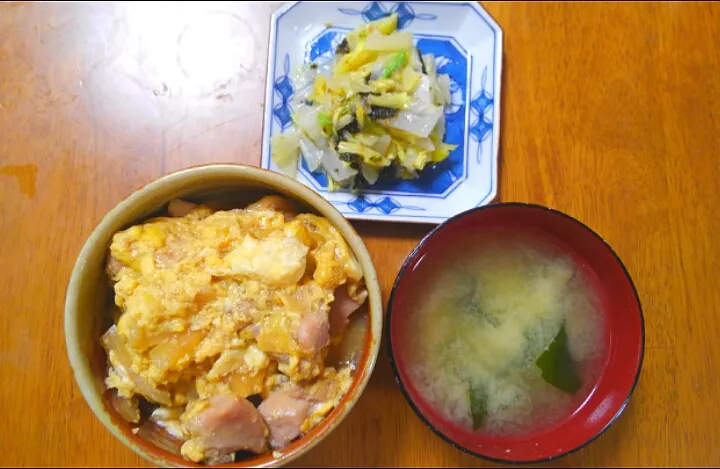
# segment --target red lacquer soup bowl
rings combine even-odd
[[[597,234],[584,224],[561,212],[541,206],[521,203],[496,203],[461,213],[438,226],[424,238],[407,259],[397,277],[390,298],[386,323],[391,363],[398,383],[410,405],[422,421],[439,436],[460,450],[490,461],[504,463],[529,463],[544,462],[568,455],[588,445],[618,419],[628,403],[639,378],[644,354],[644,321],[638,295],[628,271],[612,248]],[[471,233],[491,229],[504,229],[535,233],[550,240],[577,263],[588,279],[600,302],[604,325],[602,355],[598,361],[598,371],[594,386],[565,416],[549,426],[538,427],[525,433],[497,435],[472,430],[447,420],[437,409],[424,399],[410,377],[409,369],[413,364],[404,342],[409,322],[413,320],[414,303],[422,286],[437,264],[433,261],[448,257],[459,240]]]

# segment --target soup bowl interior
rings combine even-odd
[[[241,165],[209,165],[183,170],[163,177],[139,189],[108,213],[92,233],[80,252],[68,283],[65,310],[65,333],[68,355],[78,385],[90,408],[109,431],[130,448],[153,463],[163,466],[186,467],[199,466],[180,457],[179,442],[159,428],[150,426],[135,431],[118,413],[111,402],[113,397],[104,384],[106,373],[106,356],[99,339],[111,324],[112,291],[105,270],[105,260],[113,234],[159,213],[172,199],[179,198],[195,202],[212,200],[221,208],[240,208],[264,195],[273,194],[285,195],[297,203],[302,212],[316,213],[329,219],[345,238],[356,256],[362,268],[368,292],[366,329],[351,387],[338,406],[306,435],[285,447],[278,454],[266,453],[226,465],[233,467],[269,467],[283,465],[301,456],[334,430],[350,411],[364,390],[374,366],[378,351],[383,319],[379,284],[370,256],[362,240],[345,218],[319,195],[300,183],[277,173]]]
[[[627,404],[639,378],[644,350],[644,324],[639,298],[629,274],[619,258],[605,241],[584,224],[560,212],[539,206],[519,203],[497,203],[465,212],[440,225],[424,238],[408,258],[397,277],[389,302],[386,323],[391,362],[398,382],[410,405],[423,422],[439,436],[457,448],[479,457],[496,462],[511,463],[530,463],[547,461],[570,454],[588,444],[608,428],[620,415]],[[435,273],[436,260],[451,256],[460,239],[474,232],[488,231],[496,228],[539,233],[573,259],[589,281],[588,285],[597,293],[604,324],[603,347],[596,384],[586,398],[555,424],[520,433],[499,435],[481,431],[476,432],[450,421],[425,399],[411,378],[412,356],[407,352],[405,332],[413,320],[418,289]]]

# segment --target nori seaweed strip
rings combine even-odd
[[[357,173],[352,181],[351,190],[360,190],[365,189],[370,187],[369,182],[365,178],[362,172]],[[359,169],[359,164],[358,167],[353,169]]]
[[[360,156],[356,154],[352,153],[339,153],[338,156],[340,160],[349,163],[356,163],[360,158]]]
[[[393,108],[378,106],[373,105],[369,114],[368,114],[370,118],[374,119],[391,118],[398,114],[398,110]]]
[[[358,119],[353,119],[350,123],[341,129],[341,130],[345,132],[349,132],[351,134],[355,134],[361,131],[358,121],[356,120]]]
[[[344,38],[340,44],[336,47],[335,52],[335,53],[339,55],[342,54],[346,54],[350,52],[350,49],[349,44],[346,38]]]
[[[359,124],[354,117],[353,120],[348,124],[341,129],[338,130],[338,137],[339,141],[346,141],[353,135],[361,131]]]
[[[334,149],[337,152],[339,145],[339,144],[343,139],[339,134],[338,136],[334,136],[330,137],[329,142],[330,147]]]
[[[414,49],[417,51],[418,55],[421,65],[421,70],[423,74],[427,75],[427,72],[425,63],[422,57],[422,55],[418,49]]]
[[[392,166],[387,166],[381,169],[378,178],[378,182],[392,182],[395,178],[395,172],[394,165],[390,165]]]

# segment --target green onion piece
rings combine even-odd
[[[402,67],[405,63],[406,57],[406,51],[401,51],[392,59],[386,67],[382,74],[382,78],[388,78],[397,70]]]
[[[320,112],[322,113],[318,113],[318,121],[322,128],[323,127],[328,127],[328,126],[332,127],[332,120],[328,113]]]
[[[328,113],[322,112],[318,114],[318,120],[321,128],[327,132],[328,127],[331,134],[337,136],[337,132],[333,125],[332,119]]]

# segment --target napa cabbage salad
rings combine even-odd
[[[295,177],[301,154],[311,172],[320,171],[326,173],[329,190],[344,188],[357,189],[375,184],[382,172],[399,179],[416,179],[423,169],[446,159],[456,146],[444,143],[445,128],[444,107],[451,103],[450,80],[447,74],[438,74],[433,54],[422,55],[414,45],[411,32],[397,30],[397,13],[361,26],[348,33],[336,49],[332,59],[302,65],[294,75],[295,93],[293,100],[292,127],[285,132],[271,138],[271,153],[274,163],[285,173]]]

